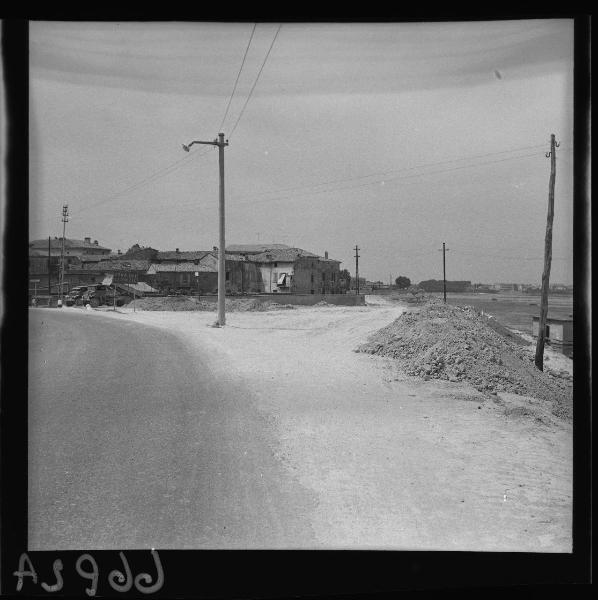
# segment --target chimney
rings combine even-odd
[[[328,251],[325,251],[325,259],[328,259]]]
[[[91,238],[89,237],[85,237],[84,240],[86,244],[91,244]]]
[[[96,246],[100,245],[98,243],[98,240],[94,240],[94,245]]]

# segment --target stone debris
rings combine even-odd
[[[483,393],[494,396],[501,392],[507,392],[551,402],[553,414],[569,420],[572,415],[572,378],[563,371],[540,371],[535,367],[533,353],[529,343],[496,321],[468,306],[456,306],[430,299],[424,305],[404,313],[392,323],[373,334],[366,343],[358,347],[356,351],[393,358],[407,375],[419,377],[425,380],[438,379],[453,382],[467,382]]]
[[[213,301],[199,300],[195,297],[187,296],[170,296],[166,297],[146,297],[136,300],[136,310],[155,311],[217,311],[217,302]],[[251,298],[226,298],[225,303],[225,310],[234,312],[249,311],[254,311],[258,312],[271,310],[294,309],[294,306],[271,301],[261,301]]]

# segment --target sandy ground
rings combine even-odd
[[[178,334],[192,352],[199,347],[211,351],[211,371],[223,378],[235,378],[254,394],[271,430],[272,453],[299,483],[315,493],[319,501],[310,518],[320,548],[357,548],[486,551],[572,552],[572,426],[551,416],[537,400],[502,393],[492,401],[466,384],[423,380],[403,376],[389,359],[353,352],[370,334],[398,317],[405,308],[371,295],[365,307],[299,307],[294,310],[263,312],[229,312],[225,328],[212,328],[215,312],[134,312],[129,307],[105,312],[105,317],[131,320],[163,328]],[[570,364],[552,356],[548,364]],[[534,418],[534,412],[545,417],[544,424]]]

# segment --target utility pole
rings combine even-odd
[[[48,294],[51,299],[51,238],[49,235],[48,240]]]
[[[204,144],[217,146],[219,149],[219,171],[220,175],[219,206],[219,227],[218,280],[218,317],[214,327],[221,327],[225,325],[225,231],[225,201],[224,178],[224,148],[228,145],[228,141],[224,141],[224,133],[219,133],[218,138],[211,142],[205,141],[193,141],[187,145],[183,145],[183,149],[188,152],[190,148],[193,144]]]
[[[355,247],[356,273],[356,294],[359,295],[359,279],[358,260],[360,255],[358,253],[359,249],[357,245]]]
[[[556,172],[556,154],[555,150],[560,144],[555,141],[555,134],[551,134],[551,150],[544,155],[551,160],[551,168],[549,182],[549,191],[548,202],[547,223],[545,237],[544,269],[542,276],[541,301],[540,308],[539,326],[535,357],[535,366],[541,371],[543,371],[543,357],[545,341],[545,335],[548,306],[549,279],[550,275],[552,252],[552,235],[554,211],[554,191]]]
[[[445,242],[443,242],[443,246],[442,250],[443,254],[443,289],[444,303],[446,303],[446,265],[445,254],[449,249],[445,247]]]
[[[63,205],[62,213],[63,231],[61,247],[61,254],[60,275],[59,279],[60,291],[60,306],[62,307],[64,300],[64,263],[65,241],[65,234],[66,224],[68,221],[68,204]]]

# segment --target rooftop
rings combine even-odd
[[[234,245],[230,245],[225,248],[227,252],[243,254],[259,254],[267,251],[281,249],[286,249],[291,248],[287,245],[283,244],[238,244]]]
[[[150,264],[146,274],[150,275],[162,272],[216,272],[216,268],[209,265],[199,264],[189,261],[185,262],[159,263]]]
[[[305,257],[306,258],[320,258],[314,254],[299,248],[294,248],[286,247],[288,248],[273,249],[251,256],[250,261],[267,263],[272,262],[293,262],[299,258]]]
[[[105,247],[98,244],[97,240],[91,241],[91,238],[87,238],[83,240],[69,238],[65,238],[65,248],[74,249],[85,249],[89,248],[99,250],[105,250],[110,251],[110,248]],[[40,239],[29,242],[29,246],[31,249],[48,250],[48,238]],[[50,239],[50,248],[60,248],[62,244],[62,238],[56,237]]]
[[[95,262],[83,262],[79,268],[83,270],[98,271],[147,271],[150,265],[150,261],[148,260],[130,259],[132,260],[103,260]]]
[[[157,253],[156,260],[161,261],[187,261],[200,260],[208,254],[212,253],[212,251],[183,251],[171,250],[169,251],[161,251]]]

